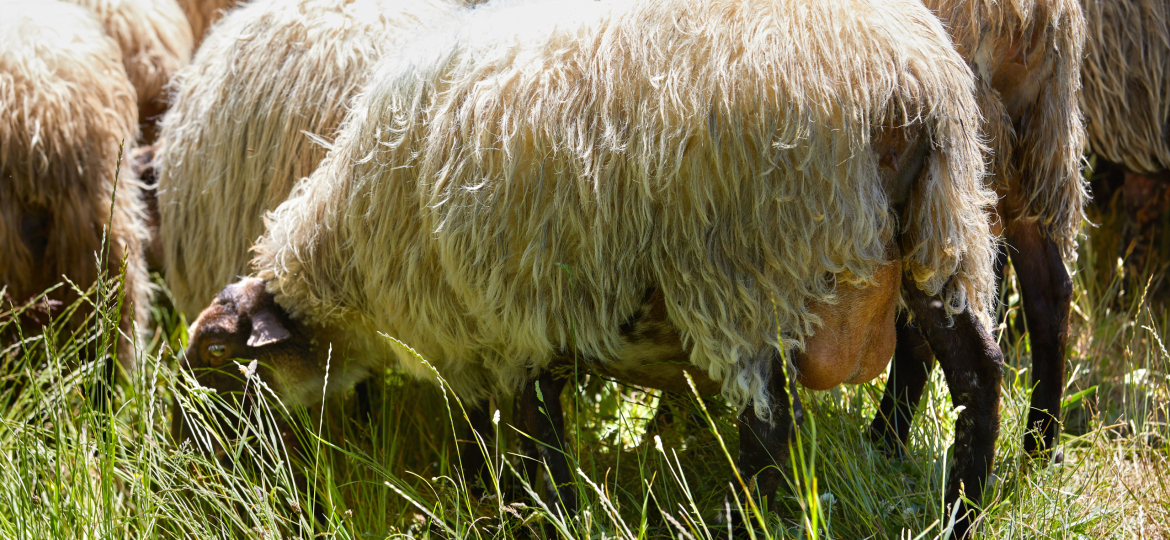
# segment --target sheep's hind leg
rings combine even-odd
[[[1047,456],[1051,451],[1059,431],[1060,408],[1064,386],[1065,350],[1067,342],[1072,291],[1072,283],[1063,263],[1059,249],[1051,239],[1044,237],[1036,223],[1018,223],[1008,227],[1007,240],[1023,297],[1023,308],[1032,354],[1032,384],[1036,385],[1032,395],[1024,444],[1025,451],[1030,455]]]
[[[897,342],[891,370],[879,409],[867,433],[870,440],[880,444],[897,457],[904,457],[908,445],[909,431],[918,406],[935,364],[934,354],[920,331],[902,315],[897,320]],[[1007,252],[1000,248],[995,265],[997,284],[1002,288]]]
[[[879,409],[868,431],[868,437],[901,458],[907,444],[912,420],[935,363],[935,359],[928,343],[918,330],[903,316],[899,316],[896,329],[897,341],[890,374]]]
[[[564,517],[575,515],[577,511],[577,497],[565,451],[564,418],[559,396],[567,382],[567,378],[556,377],[547,369],[534,381],[529,381],[517,399],[516,415],[522,431],[521,438],[526,472],[529,482],[535,482],[538,477],[542,462],[547,465],[550,478],[544,489],[546,498],[554,512],[561,511]]]
[[[962,408],[956,421],[953,463],[947,482],[945,500],[948,510],[955,504],[961,504],[954,530],[956,539],[968,538],[974,519],[973,509],[958,501],[961,494],[977,506],[981,504],[983,487],[992,467],[999,428],[999,403],[1003,356],[994,339],[969,310],[954,316],[952,326],[949,322],[942,302],[923,293],[912,280],[903,277],[904,297],[919,327],[943,369],[954,406]]]

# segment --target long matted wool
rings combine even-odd
[[[125,71],[136,90],[140,120],[147,123],[165,110],[167,99],[166,86],[177,71],[190,61],[194,47],[190,26],[176,0],[66,0],[71,3],[88,7],[96,13],[106,32],[120,45]]]
[[[1084,64],[1082,70],[1082,101],[1092,150],[1108,160],[1122,164],[1134,172],[1151,173],[1170,168],[1170,4],[1162,0],[1083,0],[1087,29]]]
[[[325,141],[331,139],[374,62],[425,22],[453,16],[461,3],[424,0],[257,0],[231,12],[211,31],[192,63],[176,77],[174,105],[163,121],[160,138],[163,143],[155,157],[159,174],[159,205],[166,277],[179,309],[193,319],[221,288],[248,272],[249,248],[263,231],[262,215],[284,201],[296,181],[310,174],[327,152]]]
[[[991,147],[990,161],[996,189],[1010,202],[999,209],[1018,213],[1005,219],[1036,219],[1059,247],[1067,264],[1076,260],[1077,242],[1088,192],[1079,170],[1086,143],[1078,99],[1081,62],[1085,31],[1082,11],[1076,0],[924,0],[925,4],[941,18],[955,42],[955,46],[976,72],[978,99],[984,118],[983,132]],[[1048,75],[1015,85],[1019,73],[1030,70]]]
[[[935,18],[919,4],[909,1],[689,0],[592,2],[489,3],[467,15],[466,22],[382,61],[325,161],[268,219],[268,230],[257,245],[256,269],[284,308],[307,321],[344,329],[369,343],[389,343],[374,332],[396,336],[435,364],[457,391],[476,394],[474,363],[512,389],[565,350],[600,359],[611,358],[623,323],[639,306],[648,288],[657,286],[695,364],[721,382],[727,399],[768,416],[767,386],[782,334],[785,347],[800,346],[818,328],[812,302],[834,302],[838,277],[849,271],[855,283],[871,283],[895,235],[902,243],[905,267],[926,292],[943,294],[953,312],[969,307],[985,316],[995,289],[987,210],[995,198],[982,185],[983,166],[972,75]],[[936,146],[904,217],[893,216],[870,138],[883,125],[922,124]],[[425,377],[428,369],[410,354],[388,345],[373,356],[396,353],[403,368]]]
[[[8,298],[22,304],[68,277],[84,290],[101,275],[116,275],[126,260],[125,301],[121,322],[124,336],[133,336],[132,323],[144,329],[149,309],[151,286],[141,251],[147,236],[138,181],[129,174],[129,167],[122,165],[111,219],[111,198],[114,194],[119,145],[124,141],[127,153],[133,146],[137,131],[135,92],[125,74],[119,45],[109,37],[91,11],[54,0],[34,2],[0,1],[0,97],[0,288],[7,287]],[[105,233],[111,238],[107,267],[98,269],[95,260]],[[134,357],[128,339],[119,348],[120,361],[130,367]],[[75,298],[68,286],[57,289],[49,298],[68,303]],[[84,308],[75,319],[84,318]]]

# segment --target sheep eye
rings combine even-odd
[[[225,354],[226,350],[225,345],[221,344],[212,344],[207,347],[208,352],[214,357],[221,357]]]

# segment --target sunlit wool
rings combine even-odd
[[[991,147],[989,159],[996,189],[1010,201],[999,208],[1017,213],[1004,219],[1036,219],[1060,248],[1063,257],[1068,264],[1076,260],[1076,249],[1087,191],[1079,170],[1086,143],[1078,100],[1085,19],[1075,0],[924,0],[925,4],[939,15],[954,40],[956,47],[976,72],[978,100],[984,119],[983,131]],[[1024,70],[1039,70],[1042,65],[1051,72],[1045,80],[1031,80],[1007,93],[998,88]],[[1035,100],[1027,99],[1038,89]]]
[[[166,86],[175,73],[190,61],[193,51],[193,42],[190,27],[176,0],[66,0],[71,3],[85,6],[95,11],[106,32],[120,45],[125,70],[137,94],[140,121],[148,122],[165,110],[167,98]]]
[[[212,25],[219,20],[224,14],[243,2],[239,0],[178,0],[190,24],[194,38],[195,46],[199,46]]]
[[[608,2],[565,0],[508,6],[492,3],[470,13],[465,24],[384,59],[352,111],[327,159],[267,220],[268,230],[257,245],[256,269],[283,308],[311,323],[342,329],[360,346],[380,347],[373,359],[396,353],[404,369],[425,377],[429,371],[411,354],[376,336],[378,330],[397,337],[434,363],[457,391],[481,396],[486,373],[511,390],[565,350],[605,360],[620,340],[619,326],[639,306],[649,286],[663,290],[669,318],[691,351],[691,361],[722,383],[724,397],[767,418],[770,404],[766,389],[776,349],[801,346],[819,323],[809,304],[835,300],[836,277],[851,273],[853,283],[871,283],[894,235],[901,234],[905,267],[924,291],[943,294],[952,313],[969,307],[985,317],[994,289],[987,207],[995,201],[984,185],[972,76],[937,21],[922,5],[902,0],[805,3],[797,0]],[[891,213],[870,139],[875,128],[911,122],[923,123],[936,145],[902,222]]]
[[[1083,0],[1087,29],[1084,64],[1082,70],[1082,97],[1091,149],[1108,160],[1122,164],[1134,172],[1149,173],[1170,168],[1170,3],[1158,0]]]
[[[174,105],[164,120],[160,140],[164,142],[155,157],[159,178],[159,198],[166,276],[178,308],[193,319],[223,286],[248,273],[249,248],[263,231],[262,214],[285,200],[295,181],[310,174],[327,152],[325,141],[331,139],[375,60],[398,45],[401,39],[426,21],[454,15],[458,2],[407,0],[300,0],[296,2],[260,0],[233,10],[212,30],[193,61],[176,79]]]
[[[127,151],[133,147],[137,129],[135,92],[126,76],[119,47],[89,10],[53,0],[36,2],[0,1],[0,105],[0,285],[17,304],[25,302],[67,277],[86,290],[100,274],[116,275],[126,261],[126,298],[120,319],[124,337],[133,336],[132,322],[144,329],[152,290],[141,251],[147,233],[143,219],[139,184],[122,165],[111,218],[111,197],[114,193],[119,144],[125,141]],[[95,261],[104,233],[111,239],[107,267],[98,269]],[[133,351],[127,338],[119,348],[119,358],[126,367],[133,363]],[[75,298],[67,285],[54,292],[49,298],[69,302]],[[85,309],[78,313],[75,323],[85,316]]]

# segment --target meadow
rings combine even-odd
[[[806,417],[777,497],[740,509],[731,493],[744,490],[732,474],[738,439],[733,412],[716,397],[668,396],[577,372],[564,397],[569,452],[583,511],[564,521],[531,495],[540,484],[522,477],[509,396],[492,398],[496,441],[480,444],[492,466],[492,480],[481,496],[473,496],[459,466],[455,444],[467,421],[461,403],[442,387],[388,372],[375,384],[366,418],[353,395],[310,410],[284,408],[265,382],[240,365],[256,408],[242,414],[238,397],[200,388],[178,365],[188,322],[171,308],[162,279],[156,276],[160,291],[132,373],[120,373],[117,385],[104,388],[102,375],[116,343],[118,305],[123,299],[117,276],[99,283],[37,335],[20,334],[14,322],[24,306],[0,306],[0,335],[20,335],[0,344],[0,461],[0,536],[7,538],[301,538],[652,538],[697,539],[729,537],[728,513],[744,511],[755,527],[734,533],[734,538],[948,538],[942,495],[955,415],[940,370],[935,370],[914,425],[905,459],[890,458],[864,436],[886,380],[821,392],[800,391]],[[1002,392],[1002,422],[996,464],[980,527],[982,538],[1170,538],[1170,365],[1166,279],[1170,248],[1155,246],[1143,269],[1128,268],[1123,226],[1106,202],[1099,202],[1082,239],[1075,283],[1060,459],[1036,462],[1023,455],[1022,440],[1028,401],[1030,356],[1017,292],[1009,278],[1002,293],[1004,315],[999,334],[1006,361]],[[198,436],[179,445],[170,434],[174,414],[185,414]],[[78,332],[67,331],[62,322],[74,308],[93,314]],[[297,444],[289,445],[276,428],[280,418],[291,420]],[[654,419],[662,401],[669,402],[672,420]],[[201,451],[213,442],[224,450],[217,455]]]

